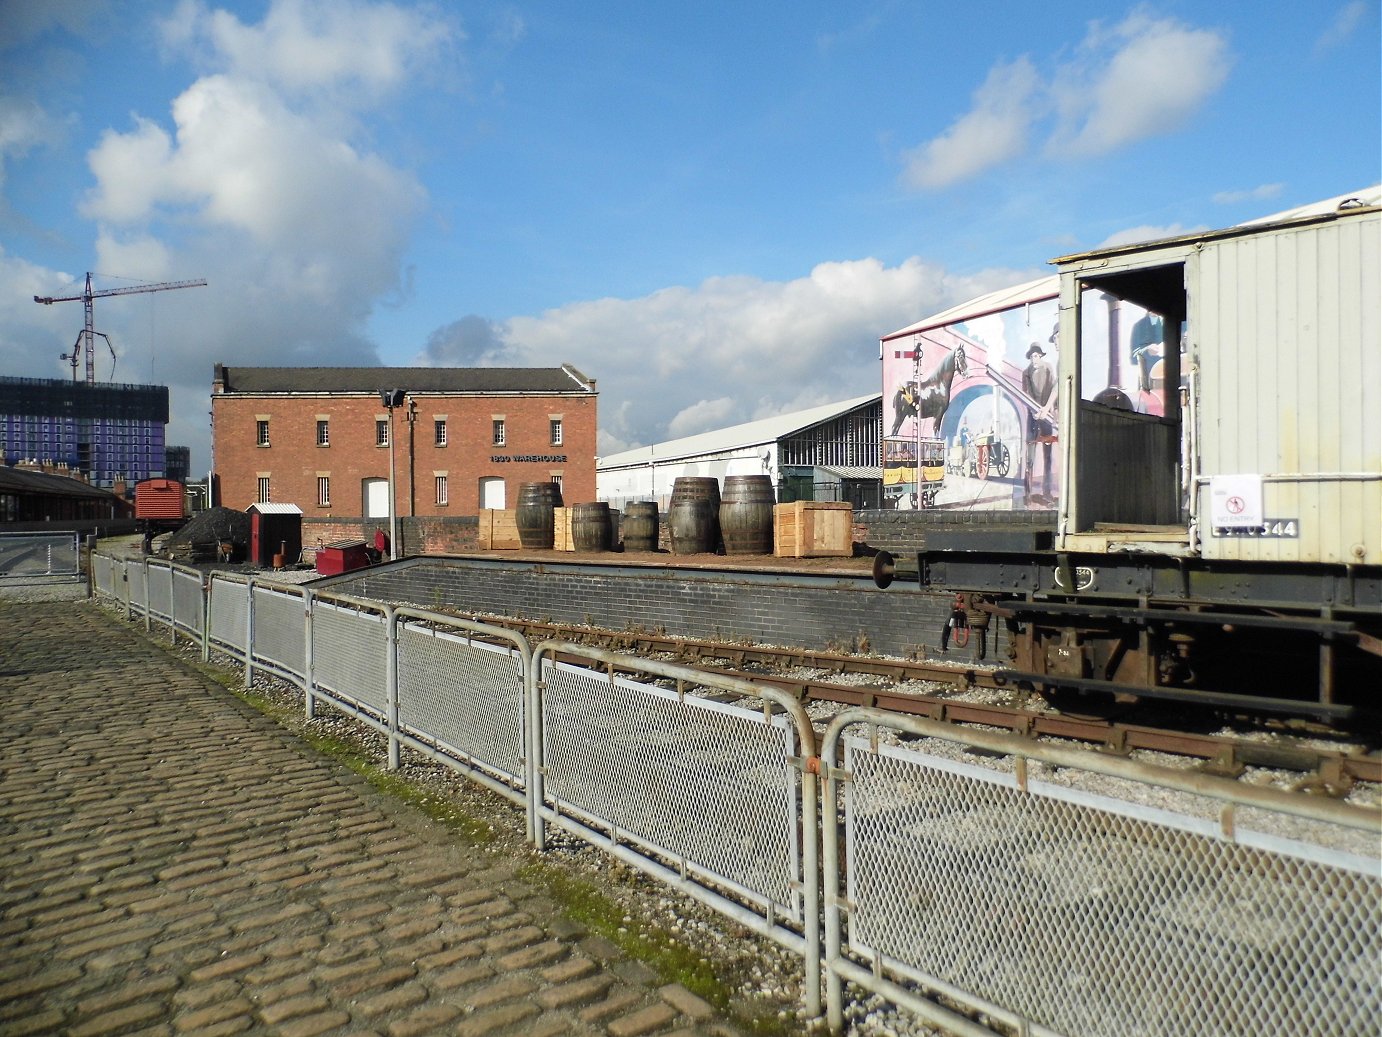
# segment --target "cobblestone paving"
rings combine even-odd
[[[514,876],[518,864],[473,850],[330,760],[87,603],[0,603],[0,699],[6,719],[0,742],[0,1034],[122,1035],[129,1034],[430,1035],[726,1035],[736,1033],[704,1002],[679,986],[659,986],[647,969],[561,919],[555,905]]]

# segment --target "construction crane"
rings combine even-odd
[[[93,386],[95,382],[94,361],[94,336],[100,333],[94,331],[94,298],[169,290],[189,287],[204,286],[208,283],[204,279],[157,283],[93,291],[92,285],[92,272],[87,272],[83,294],[60,297],[46,297],[34,296],[34,302],[47,305],[69,301],[83,301],[85,310],[85,325],[80,337],[86,364],[86,383]],[[78,350],[75,345],[70,357],[75,378]]]

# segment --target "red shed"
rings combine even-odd
[[[262,568],[272,566],[275,556],[281,556],[282,564],[295,564],[302,552],[302,511],[294,504],[254,503],[247,509],[251,520],[249,562]]]

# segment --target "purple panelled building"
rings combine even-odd
[[[91,484],[108,487],[121,477],[131,485],[142,479],[166,476],[165,429],[169,416],[169,392],[166,386],[105,383],[92,385],[57,379],[37,379],[0,376],[0,453],[6,466],[26,460],[66,465],[87,472]]]

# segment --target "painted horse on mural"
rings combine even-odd
[[[957,374],[962,378],[967,375],[967,363],[964,347],[962,343],[946,356],[933,374],[919,384],[911,380],[897,390],[893,400],[894,420],[890,436],[897,437],[903,423],[907,418],[916,416],[920,419],[934,418],[935,435],[939,436],[944,416],[950,404],[952,383]]]

